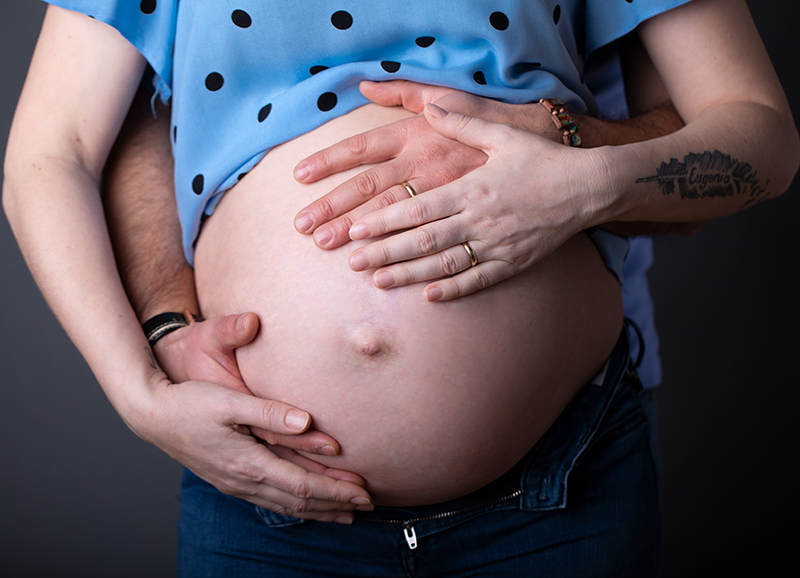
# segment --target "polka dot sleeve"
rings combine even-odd
[[[166,102],[170,98],[172,91],[172,57],[177,15],[178,0],[46,0],[48,3],[84,14],[112,26],[142,54],[156,73],[154,81],[155,87],[161,99]]]
[[[661,13],[686,3],[691,0],[586,0],[586,13],[585,17],[586,27],[586,50],[587,54],[625,35],[635,29],[642,22]]]

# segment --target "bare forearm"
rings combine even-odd
[[[791,115],[764,105],[753,103],[729,103],[706,111],[683,129],[671,135],[650,141],[603,150],[603,156],[611,173],[616,193],[609,213],[615,219],[630,221],[650,220],[673,221],[706,220],[730,214],[781,194],[788,188],[800,162],[800,146]]]
[[[194,284],[193,271],[184,258],[172,179],[173,163],[169,140],[169,110],[159,104],[156,109],[157,118],[153,118],[148,92],[140,89],[106,166],[103,185],[103,200],[118,268],[130,301],[141,322],[165,311],[182,311],[188,307],[192,312],[198,312]]]

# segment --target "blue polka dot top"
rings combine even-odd
[[[305,133],[366,103],[357,86],[363,80],[405,79],[454,88],[511,103],[525,103],[544,98],[561,98],[575,110],[594,111],[594,101],[582,78],[585,55],[629,32],[644,20],[689,0],[404,0],[400,2],[344,0],[52,0],[53,4],[83,13],[113,26],[142,53],[154,70],[156,91],[163,100],[172,99],[172,141],[175,160],[175,186],[186,256],[190,263],[203,212],[210,215],[222,195],[258,162],[270,148]]]

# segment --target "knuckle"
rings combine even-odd
[[[476,284],[479,289],[484,289],[490,286],[491,282],[489,278],[479,269],[474,269],[473,275]]]
[[[349,138],[345,142],[345,148],[348,154],[358,159],[365,158],[369,150],[369,140],[365,134],[359,134]]]
[[[387,192],[387,193],[379,196],[375,198],[374,203],[374,210],[378,210],[389,206],[401,199],[395,199],[392,194]]]
[[[353,186],[355,190],[361,197],[370,198],[374,196],[377,192],[378,184],[374,175],[371,171],[364,171],[353,178]]]
[[[266,402],[261,405],[261,407],[259,411],[262,424],[269,425],[273,427],[279,424],[282,416],[280,410],[275,403]]]
[[[418,230],[415,234],[417,243],[420,249],[423,254],[429,254],[435,251],[437,247],[436,236],[428,230],[423,228]]]
[[[336,216],[336,208],[333,202],[329,197],[326,196],[321,198],[317,202],[317,210],[321,217],[326,221]]]
[[[408,218],[412,225],[419,225],[428,221],[428,212],[425,207],[425,203],[417,202],[412,203],[408,203],[407,212]]]
[[[391,262],[392,258],[391,253],[389,249],[385,244],[381,243],[377,243],[376,249],[378,254],[378,262],[382,264]]]
[[[459,272],[460,268],[457,260],[450,251],[443,251],[440,255],[440,268],[441,272],[445,275],[450,276],[454,275]]]
[[[299,502],[306,502],[311,495],[311,491],[307,475],[297,477],[291,480],[287,491],[297,498]]]
[[[277,514],[283,516],[290,516],[293,514],[293,510],[288,507],[277,504],[270,508],[270,509]]]

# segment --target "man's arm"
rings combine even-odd
[[[173,190],[172,178],[174,166],[169,140],[170,110],[157,100],[154,118],[147,89],[140,88],[106,165],[103,182],[103,203],[119,272],[131,303],[141,323],[157,314],[171,311],[182,312],[187,308],[194,313],[199,312],[195,290],[193,271],[184,258],[182,247],[175,195],[165,193]]]

